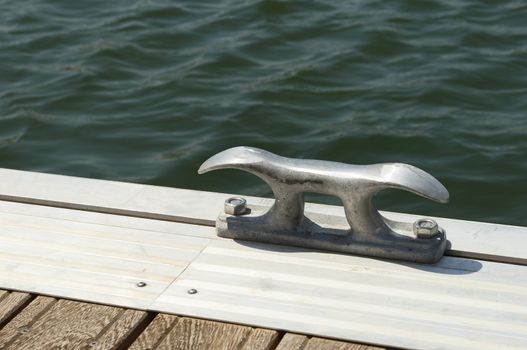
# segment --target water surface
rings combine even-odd
[[[363,164],[382,162],[407,162],[434,174],[451,192],[451,202],[444,206],[395,190],[377,197],[377,203],[382,209],[527,226],[527,4],[523,1],[283,1],[130,1],[0,0],[0,166],[11,168],[186,188],[270,196],[270,191],[258,178],[231,170],[198,176],[196,170],[208,156],[231,146],[244,145],[260,147],[282,155]],[[314,198],[334,204],[334,198]]]

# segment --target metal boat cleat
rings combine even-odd
[[[421,219],[414,223],[394,222],[383,217],[373,205],[372,198],[379,191],[388,188],[403,189],[438,202],[447,203],[449,196],[448,191],[439,181],[429,174],[413,166],[399,163],[390,163],[367,165],[353,165],[327,161],[298,159],[282,157],[260,149],[248,147],[235,147],[214,155],[202,164],[198,171],[199,175],[217,169],[235,168],[257,175],[271,187],[275,197],[274,205],[269,209],[247,204],[243,198],[238,197],[226,199],[225,212],[220,214],[216,222],[218,236],[229,238],[288,245],[375,257],[426,263],[435,263],[442,257],[447,245],[446,233],[432,219]],[[310,192],[336,196],[342,200],[348,226],[337,225],[339,218],[326,216],[319,220],[312,220],[304,215],[304,192]]]

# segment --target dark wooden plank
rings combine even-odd
[[[304,335],[290,333],[286,333],[276,348],[276,350],[384,350],[384,348],[377,347],[363,344],[359,344],[316,337],[311,337]]]
[[[160,350],[179,349],[183,350],[190,349],[198,350],[203,349],[235,349],[240,345],[250,332],[252,328],[223,323],[182,317],[178,319],[174,327],[168,332],[166,336],[160,343],[156,349]]]
[[[249,327],[225,323],[169,315],[163,314],[159,314],[131,346],[129,350],[142,350],[149,349],[153,350],[184,349],[244,349],[267,350],[273,348],[279,335],[277,331]]]
[[[134,331],[148,316],[147,312],[127,309],[123,311],[115,321],[103,332],[99,335],[98,339],[91,341],[92,349],[104,350],[105,349],[112,349],[116,348],[125,342],[131,336]]]
[[[120,308],[79,302],[67,300],[60,300],[54,304],[32,324],[27,325],[24,330],[16,339],[9,344],[9,349],[49,349],[53,348],[68,349],[86,349],[101,348],[110,349],[117,348],[125,341],[127,337],[139,323],[146,313],[141,311],[125,310]]]
[[[383,348],[362,344],[358,344],[347,342],[333,340],[315,337],[312,337],[307,343],[303,350],[383,350]]]
[[[302,350],[305,346],[309,340],[309,337],[303,335],[291,333],[286,333],[283,337],[278,345],[277,344],[276,350]]]
[[[0,349],[5,349],[20,336],[27,333],[29,329],[35,321],[53,305],[58,300],[48,297],[38,296],[26,307],[19,313],[8,323],[0,331]]]
[[[281,350],[382,350],[382,348],[290,333],[286,333],[282,338],[280,331],[256,328],[232,324],[164,314],[159,314],[152,320],[153,315],[147,312],[40,296],[34,298],[31,294],[0,290],[0,314],[10,318],[8,323],[0,331],[0,349],[48,349],[52,348],[69,349],[117,349],[124,348],[131,344],[130,350],[208,349]],[[12,312],[18,312],[14,317]]]
[[[176,316],[164,314],[158,314],[154,319],[136,340],[130,347],[130,350],[144,350],[149,349],[153,350],[157,348],[158,344],[164,339],[166,335],[174,326],[177,321],[178,317]]]
[[[27,304],[32,297],[31,295],[27,293],[15,292],[0,290],[0,327],[4,326],[7,322],[15,316],[17,312]]]
[[[245,350],[266,350],[273,349],[279,338],[280,332],[273,330],[257,328],[252,329],[242,346],[238,349]]]

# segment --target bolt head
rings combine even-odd
[[[247,208],[247,203],[245,199],[240,197],[231,197],[226,200],[224,206],[225,213],[231,215],[242,215],[246,212]]]
[[[439,232],[439,227],[437,223],[432,219],[426,218],[416,220],[413,225],[413,230],[415,234],[418,238],[431,238],[438,234]]]
[[[142,282],[137,282],[136,285],[138,287],[144,287],[148,284],[146,282],[140,281]]]
[[[196,294],[199,292],[195,289],[193,288],[191,289],[190,289],[186,292],[189,294]]]

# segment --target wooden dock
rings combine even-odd
[[[150,312],[57,298],[14,291],[0,290],[0,349],[122,349],[141,350],[198,349],[279,350],[381,350],[382,348],[260,328],[256,328],[229,323],[217,322],[162,313]]]
[[[429,265],[380,259],[284,246],[219,238],[214,224],[226,198],[232,195],[0,169],[0,349],[363,349],[396,348],[430,350],[462,348],[468,350],[525,349],[527,335],[527,228],[440,218],[434,218],[446,231],[450,246],[439,263]],[[306,216],[315,221],[320,218],[336,224],[345,221],[342,207],[306,204]],[[410,223],[422,217],[408,214],[382,212],[389,219]],[[252,208],[268,208],[274,201],[265,198],[245,197]]]

